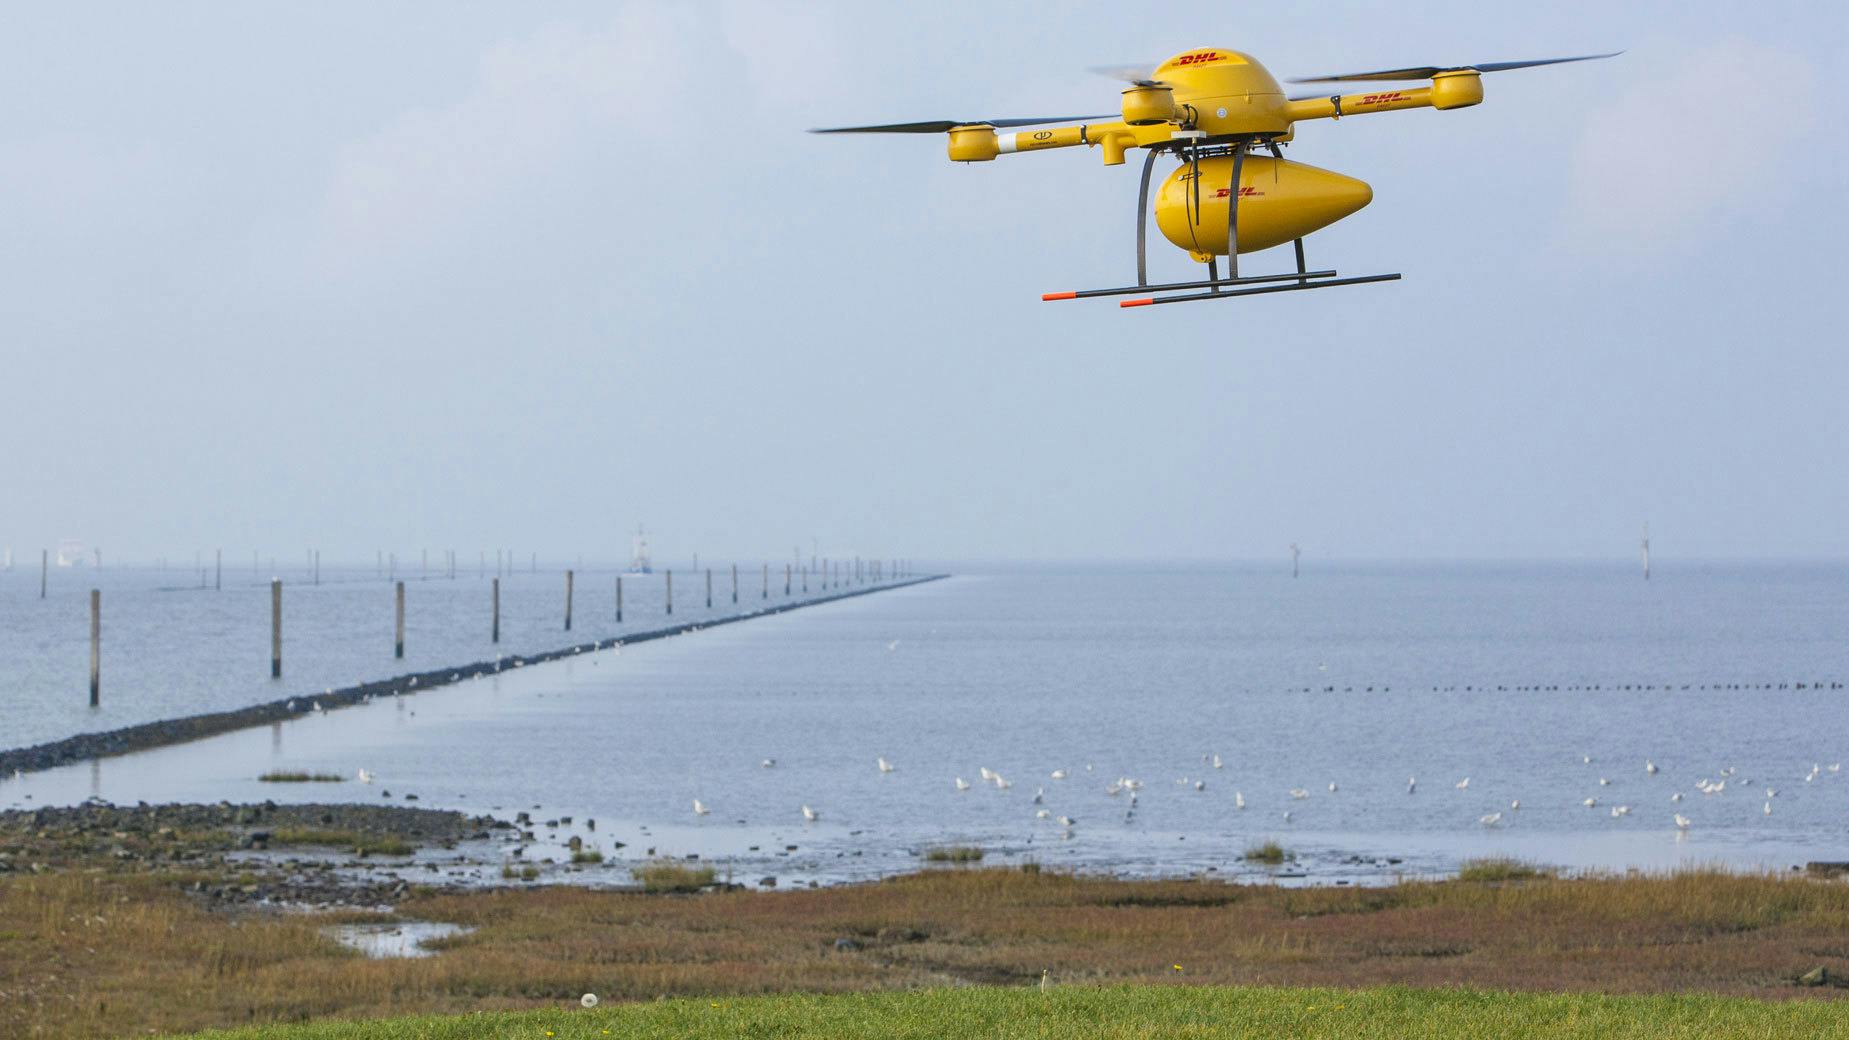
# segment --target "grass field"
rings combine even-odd
[[[1781,1003],[1697,996],[1530,995],[1463,990],[1239,988],[1166,986],[1131,987],[973,988],[896,993],[677,1000],[611,1007],[319,1024],[194,1034],[200,1040],[359,1040],[452,1040],[523,1037],[558,1040],[624,1038],[783,1037],[949,1040],[968,1038],[1212,1038],[1370,1040],[1482,1040],[1518,1037],[1533,1040],[1711,1040],[1717,1038],[1816,1040],[1849,1035],[1849,1010],[1839,1003]]]
[[[1849,1036],[1849,883],[1813,879],[1712,873],[1565,879],[1497,867],[1479,881],[1410,882],[1385,888],[1285,888],[1204,880],[1129,881],[1009,868],[930,870],[873,884],[790,891],[619,892],[546,885],[475,892],[408,891],[395,914],[311,915],[215,906],[194,894],[190,864],[162,873],[111,874],[103,868],[0,877],[0,1037],[110,1037],[247,1025],[264,1028],[329,1019],[572,1008],[570,1018],[506,1019],[506,1031],[470,1033],[490,1019],[391,1025],[399,1031],[316,1035],[589,1036],[575,1001],[588,991],[619,1007],[611,1035],[686,1035],[707,1012],[763,1016],[765,1035],[837,1015],[842,1035],[973,1034],[1009,1007],[1037,1009],[1010,1029],[1061,1035],[1108,1003],[1118,1036],[1511,1036],[1508,1021],[1550,1022],[1555,1035],[1664,1035],[1672,1023],[1687,1023],[1689,1036]],[[449,921],[474,930],[439,941],[437,957],[369,961],[321,933],[329,921]],[[1593,994],[1698,994],[1768,999],[1774,1007],[1703,999],[1613,1003]],[[1453,1032],[1392,1032],[1441,1009]],[[855,994],[849,1001],[737,1002],[764,995]],[[1353,993],[1173,987],[1200,987],[1328,987]],[[755,1018],[719,1025],[727,1035],[753,1035]],[[1827,985],[1798,986],[1799,976],[1823,966]],[[1534,997],[1460,995],[1457,990],[1527,992]],[[1054,994],[1039,1004],[1037,991],[1044,970]],[[948,1015],[941,1030],[920,1015]]]

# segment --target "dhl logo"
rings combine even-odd
[[[1175,65],[1186,66],[1222,60],[1223,56],[1219,51],[1203,51],[1180,56],[1174,60]]]
[[[1371,94],[1363,96],[1359,101],[1360,105],[1384,104],[1408,99],[1406,93],[1402,91],[1395,91],[1386,93]]]
[[[1239,191],[1239,198],[1245,198],[1262,196],[1266,193],[1252,186],[1242,186]],[[1213,197],[1217,199],[1227,198],[1231,193],[1230,188],[1220,188],[1215,191]]]

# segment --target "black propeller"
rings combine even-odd
[[[1564,63],[1604,59],[1616,56],[1623,51],[1605,54],[1520,61],[1502,62],[1446,67],[1428,66],[1292,79],[1291,83],[1322,83],[1356,81],[1419,80],[1428,79],[1442,73],[1469,71],[1484,73]]]
[[[1116,114],[1085,116],[1016,118],[1012,119],[944,120],[847,127],[810,129],[811,133],[826,134],[849,133],[942,133],[961,126],[984,126],[1003,128],[1052,123],[1080,122],[1121,118]]]

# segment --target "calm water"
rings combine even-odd
[[[674,616],[665,616],[665,574],[624,576],[624,625],[615,624],[615,569],[578,572],[574,585],[573,631],[564,633],[565,579],[562,569],[512,573],[501,578],[502,642],[492,643],[492,582],[471,568],[453,578],[421,577],[421,568],[398,572],[406,581],[406,657],[393,659],[394,591],[370,566],[361,572],[324,567],[319,586],[299,566],[284,577],[284,678],[270,680],[270,573],[254,580],[248,562],[225,571],[222,591],[201,587],[198,572],[136,568],[51,570],[47,599],[40,600],[38,561],[31,566],[0,573],[0,750],[144,722],[230,708],[507,654],[531,653],[681,621],[728,615],[783,599],[783,563],[777,563],[766,600],[761,563],[741,567],[739,604],[733,606],[730,564],[713,573],[714,606],[706,610],[704,576],[685,571],[675,574]],[[89,589],[102,589],[102,705],[88,708]]]
[[[1128,873],[1253,872],[1238,856],[1251,843],[1274,838],[1300,856],[1288,873],[1363,881],[1446,871],[1468,856],[1505,853],[1577,867],[1660,867],[1695,861],[1784,868],[1807,859],[1849,859],[1849,776],[1829,770],[1849,753],[1849,656],[1849,566],[1749,565],[1665,568],[1647,585],[1627,566],[1357,567],[1309,572],[1300,580],[1258,569],[1022,570],[973,575],[582,658],[191,745],[0,782],[0,804],[149,799],[376,798],[416,791],[422,805],[576,819],[577,831],[621,865],[655,852],[721,860],[742,879],[853,879],[916,868],[920,849],[945,842],[979,844],[1003,861],[1027,859]],[[376,773],[377,783],[281,790],[253,779],[270,767]],[[1141,780],[1136,806],[1107,790],[1119,777]],[[1012,782],[1006,789],[979,780],[984,767]],[[1726,778],[1721,794],[1696,788]]]

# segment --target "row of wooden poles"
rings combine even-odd
[[[821,589],[831,590],[849,586],[910,577],[909,561],[856,560],[850,561],[822,561],[817,573]],[[90,656],[89,703],[92,708],[100,706],[101,589],[90,589]],[[270,584],[272,625],[271,677],[282,677],[282,579],[273,578]],[[394,658],[403,659],[405,652],[406,610],[406,586],[403,580],[395,582]],[[783,596],[791,596],[800,582],[800,593],[809,593],[810,568],[785,564]],[[499,644],[501,635],[501,578],[494,577],[491,584],[491,642]],[[564,599],[563,630],[572,630],[575,593],[575,570],[564,571]],[[624,620],[624,575],[616,576],[614,586],[614,621],[620,625]],[[664,613],[670,617],[674,613],[673,570],[665,570]],[[740,602],[739,567],[731,565],[731,603]],[[768,601],[771,593],[771,572],[769,564],[763,564],[761,598]],[[705,569],[705,608],[713,607],[713,570]]]

